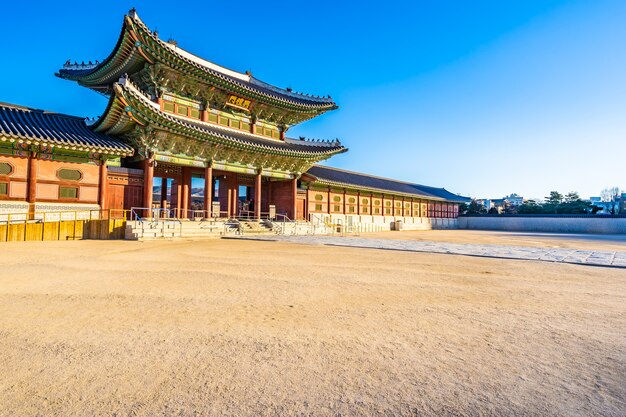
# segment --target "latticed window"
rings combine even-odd
[[[13,171],[13,166],[8,163],[4,162],[0,162],[0,175],[10,175]]]
[[[315,196],[315,200],[320,201],[324,200],[323,199],[323,195],[321,194],[316,194]]]
[[[315,211],[322,211],[322,205],[320,204],[315,204]]]
[[[78,198],[78,188],[76,187],[60,187],[59,190],[59,198],[64,199],[74,199]]]
[[[164,111],[173,113],[175,110],[175,104],[172,102],[164,101],[163,106]]]
[[[348,200],[348,202],[352,204],[356,203],[356,199],[354,197],[350,197]]]
[[[0,195],[8,195],[8,183],[0,183]]]
[[[69,181],[80,181],[82,177],[82,173],[78,170],[72,169],[60,169],[57,174],[58,178],[62,180]]]
[[[188,107],[183,105],[178,104],[180,105],[177,106],[177,114],[185,116],[189,115],[188,114]]]
[[[334,196],[333,199],[333,201],[338,202],[342,201],[341,200],[341,197],[339,196]]]

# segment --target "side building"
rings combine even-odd
[[[167,215],[181,218],[245,216],[260,219],[276,212],[292,219],[350,216],[351,221],[385,223],[402,216],[406,224],[419,224],[425,227],[453,227],[458,213],[458,204],[466,199],[441,189],[417,185],[324,167],[316,164],[347,150],[338,140],[320,141],[290,138],[288,132],[292,126],[338,108],[331,97],[314,96],[276,87],[258,80],[249,73],[239,73],[200,58],[180,48],[175,42],[162,40],[141,21],[134,9],[124,17],[121,33],[114,49],[102,62],[73,64],[68,61],[56,75],[105,95],[110,99],[104,113],[94,121],[6,104],[0,105],[0,212],[23,212],[33,219],[38,212],[65,209],[96,208],[117,211],[133,209],[147,216],[154,207],[167,210]],[[193,207],[191,190],[192,178],[203,179],[204,197],[202,207]],[[156,202],[153,193],[154,181],[162,186]]]

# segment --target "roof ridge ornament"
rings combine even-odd
[[[137,19],[138,17],[138,15],[135,7],[133,7],[129,10],[128,15],[128,16],[134,19]]]

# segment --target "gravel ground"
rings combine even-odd
[[[288,243],[226,240],[136,242],[108,241],[4,243],[0,256],[0,416],[358,416],[626,416],[626,270],[567,264]]]

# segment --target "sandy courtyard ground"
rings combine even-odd
[[[198,241],[127,242],[123,241],[21,242],[3,244],[0,253],[0,416],[444,416],[626,416],[626,269],[390,251],[231,240]],[[471,240],[464,230],[451,233]]]

